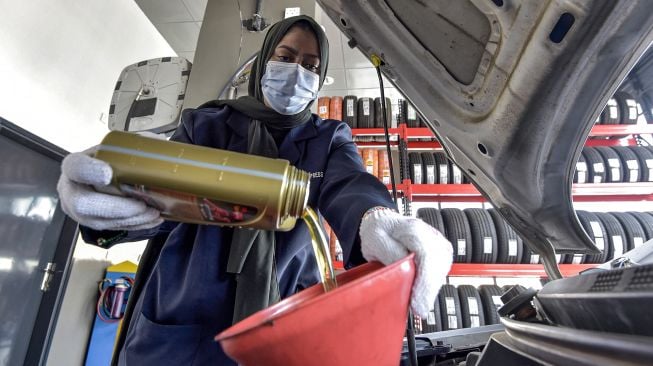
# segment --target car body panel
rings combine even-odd
[[[575,165],[591,127],[606,102],[653,39],[653,1],[612,1],[456,0],[406,1],[318,0],[326,13],[365,55],[379,55],[383,61],[382,71],[415,106],[435,133],[449,155],[534,250],[542,255],[549,274],[559,278],[553,253],[590,253],[598,251],[577,220],[572,204],[571,189]]]

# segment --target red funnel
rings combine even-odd
[[[378,366],[399,364],[407,316],[408,305],[415,272],[412,254],[386,267],[376,262],[368,263],[352,269],[337,276],[338,288],[327,293],[323,291],[321,284],[313,286],[247,318],[220,333],[215,339],[220,342],[225,352],[242,366],[275,365],[297,366],[370,365]]]

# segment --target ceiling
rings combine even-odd
[[[194,57],[197,42],[206,6],[208,0],[134,0],[137,4],[173,49],[178,55],[187,59],[192,62]]]
[[[313,15],[318,23],[323,25],[330,43],[330,60],[328,76],[333,77],[333,82],[323,87],[320,95],[352,95],[372,97],[379,96],[378,81],[376,72],[369,60],[357,49],[351,49],[347,44],[348,39],[316,4],[316,14]],[[194,57],[197,42],[208,0],[134,0],[137,4],[178,55],[186,58],[192,62]],[[390,84],[387,80],[383,80],[386,87],[386,95],[392,99],[394,105],[401,96]]]

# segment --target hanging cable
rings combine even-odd
[[[382,61],[377,55],[373,54],[371,57],[371,61],[376,69],[380,87],[381,101],[383,120],[385,138],[386,146],[386,150],[388,157],[392,191],[392,195],[394,203],[398,211],[397,198],[397,194],[393,163],[389,138],[389,130],[387,120],[387,115],[386,102],[385,98],[384,91],[383,81],[380,68]]]
[[[398,211],[397,198],[397,194],[393,164],[390,145],[386,103],[384,92],[383,80],[380,68],[383,62],[377,55],[373,54],[371,56],[371,61],[376,69],[380,87],[381,101],[386,148],[389,163],[393,200]],[[411,312],[409,308],[408,315],[406,337],[407,339],[410,362],[411,366],[418,366],[417,355],[415,341],[415,335],[412,310]]]

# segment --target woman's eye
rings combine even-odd
[[[304,64],[306,65],[303,65],[304,68],[312,72],[317,73],[319,72],[319,70],[318,66],[309,64]]]
[[[278,55],[277,57],[279,61],[284,62],[290,62],[290,57],[281,55]]]

